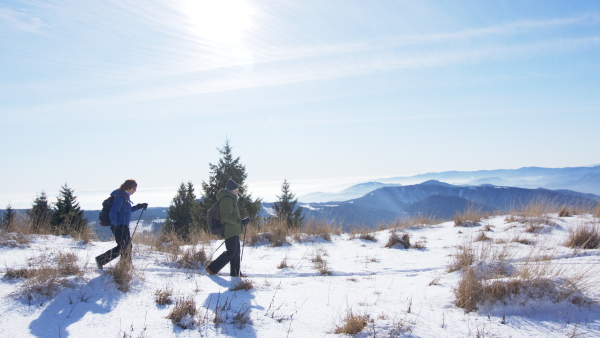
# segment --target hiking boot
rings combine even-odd
[[[95,259],[97,267],[97,269],[102,270],[103,270],[103,265],[101,264],[99,259],[98,258],[97,256]]]
[[[215,275],[218,274],[214,272],[207,267],[206,266],[205,271],[210,275]]]

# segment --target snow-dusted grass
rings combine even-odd
[[[122,291],[110,272],[118,261],[110,262],[104,271],[96,271],[93,257],[114,246],[114,242],[86,241],[65,236],[31,235],[4,232],[0,237],[0,259],[3,277],[0,282],[2,337],[70,337],[95,336],[158,337],[181,336],[289,337],[332,336],[337,332],[366,337],[413,336],[419,337],[476,336],[600,336],[600,308],[596,302],[600,294],[599,273],[600,249],[564,245],[578,228],[600,224],[592,213],[560,218],[557,213],[532,215],[505,215],[479,219],[479,226],[455,227],[454,221],[430,224],[390,225],[385,229],[341,233],[337,226],[320,229],[285,231],[285,243],[276,246],[265,240],[244,247],[242,271],[248,277],[232,278],[227,265],[217,276],[207,276],[201,268],[205,258],[216,257],[224,248],[214,251],[222,241],[208,240],[192,245],[147,237],[142,241],[135,240],[132,272],[128,292]],[[29,295],[24,290],[33,280],[30,273],[51,266],[53,271],[44,279],[61,281],[48,286],[52,292]],[[385,247],[390,238],[405,236],[419,245]],[[9,240],[23,236],[19,244]]]

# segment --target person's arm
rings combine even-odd
[[[118,195],[115,195],[111,209],[109,213],[109,217],[111,222],[111,225],[117,225],[117,213],[119,212],[126,202],[125,200],[125,196],[121,194],[116,194]]]

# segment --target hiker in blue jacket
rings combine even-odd
[[[117,189],[110,194],[114,197],[112,206],[109,213],[110,223],[110,228],[114,235],[117,246],[100,255],[95,258],[98,269],[102,269],[104,265],[120,255],[122,260],[124,259],[127,263],[131,264],[131,236],[129,228],[129,224],[131,219],[131,213],[141,209],[146,210],[148,203],[141,203],[133,206],[129,197],[137,191],[137,185],[136,181],[132,179],[128,179]]]

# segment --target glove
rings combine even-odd
[[[148,206],[148,204],[146,203],[140,203],[136,205],[136,206],[138,210],[141,209],[146,210]]]
[[[245,218],[241,220],[241,225],[244,226],[248,226],[246,225],[250,222],[250,218],[248,217]]]

